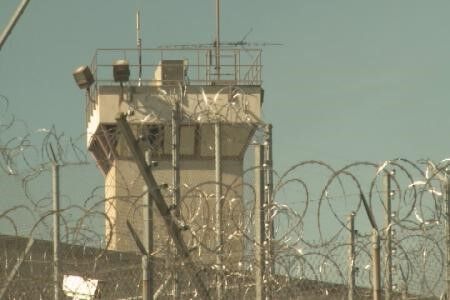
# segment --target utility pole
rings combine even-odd
[[[265,231],[264,225],[265,223],[265,210],[264,206],[265,202],[264,177],[264,145],[255,145],[255,199],[254,212],[255,234],[255,241],[254,245],[255,249],[255,290],[256,300],[261,300],[265,299],[264,277],[265,273],[265,257],[264,253]]]
[[[391,220],[392,216],[391,207],[391,198],[392,194],[391,187],[391,178],[394,173],[388,172],[384,174],[383,179],[384,202],[385,210],[385,273],[385,282],[384,286],[385,294],[385,300],[390,300],[392,292],[392,228]]]
[[[117,124],[134,159],[141,175],[156,206],[162,218],[170,236],[173,240],[180,257],[183,261],[189,275],[201,299],[210,299],[208,291],[200,275],[200,271],[193,262],[186,244],[182,238],[179,226],[172,215],[168,206],[163,197],[150,168],[148,166],[145,161],[144,156],[133,134],[129,125],[126,120],[126,115],[122,113],[116,118]]]
[[[353,211],[348,217],[348,229],[350,234],[349,237],[349,255],[348,260],[349,258],[348,266],[349,264],[348,275],[348,300],[353,300],[355,296],[355,234],[354,221],[356,213]]]
[[[223,299],[223,232],[222,215],[223,217],[222,209],[223,205],[222,192],[222,174],[221,143],[221,125],[219,120],[217,120],[214,125],[215,133],[215,170],[216,192],[215,220],[216,234],[216,248],[217,246],[216,263],[218,268],[217,273],[217,280],[216,284],[217,292],[217,299],[219,300]]]

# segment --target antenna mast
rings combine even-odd
[[[220,0],[216,0],[216,39],[215,43],[216,57],[215,61],[216,63],[216,67],[217,79],[220,80]]]
[[[137,11],[136,20],[136,31],[137,39],[138,57],[139,73],[138,82],[138,86],[141,86],[142,84],[142,48],[141,29],[140,14],[140,10]]]

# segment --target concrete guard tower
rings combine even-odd
[[[193,250],[193,257],[202,257],[202,261],[219,250],[233,261],[238,260],[243,254],[243,240],[238,233],[243,221],[243,162],[244,154],[257,128],[261,123],[261,107],[263,100],[263,90],[261,86],[261,50],[220,49],[220,65],[214,62],[219,60],[214,54],[214,48],[184,49],[108,49],[98,50],[90,67],[92,76],[87,68],[77,70],[79,76],[87,78],[87,98],[86,113],[87,145],[105,178],[105,211],[108,217],[105,234],[109,243],[107,248],[122,251],[138,251],[126,225],[128,219],[142,236],[143,229],[142,202],[145,188],[135,163],[116,125],[115,119],[118,113],[128,113],[128,121],[143,150],[150,154],[150,161],[158,162],[152,166],[152,171],[165,197],[166,202],[174,209],[181,226],[186,228],[183,238]],[[153,221],[154,248],[156,253],[164,253],[169,238],[156,209]]]

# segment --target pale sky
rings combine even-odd
[[[362,1],[358,0],[326,1],[316,0],[306,1],[222,0],[222,40],[239,40],[252,27],[248,42],[276,42],[284,45],[263,48],[263,85],[266,91],[264,110],[265,119],[274,124],[275,156],[281,169],[297,161],[314,158],[342,164],[354,160],[367,160],[380,161],[400,156],[416,159],[426,157],[438,160],[448,156],[450,143],[447,139],[447,118],[450,68],[449,14],[450,2],[414,0]],[[77,65],[89,63],[96,47],[135,47],[135,15],[137,7],[143,9],[143,47],[155,47],[162,44],[207,42],[212,41],[215,28],[214,1],[196,0],[120,1],[116,0],[32,1],[0,54],[0,92],[11,100],[10,110],[19,118],[26,120],[30,128],[50,127],[53,123],[60,130],[72,135],[83,133],[83,93],[77,90],[70,73]],[[1,1],[0,26],[4,27],[19,1]]]
[[[222,0],[222,38],[226,41],[238,41],[252,28],[252,32],[246,39],[250,42],[282,43],[283,45],[263,48],[263,86],[265,90],[264,119],[274,125],[274,152],[275,168],[282,170],[299,161],[312,159],[323,160],[337,167],[356,160],[367,160],[378,162],[397,157],[404,157],[414,160],[425,158],[439,160],[449,157],[450,149],[448,112],[450,108],[450,38],[449,1],[439,0],[333,0],[287,0],[283,1],[263,0]],[[76,137],[84,132],[84,93],[77,88],[72,78],[72,71],[81,64],[89,64],[96,48],[135,48],[135,16],[137,8],[142,9],[143,23],[143,46],[151,48],[167,44],[212,42],[215,30],[215,0],[156,0],[152,1],[90,0],[64,1],[58,0],[32,1],[0,53],[0,93],[10,100],[10,112],[26,122],[31,131],[55,125],[58,131]],[[1,0],[0,5],[0,29],[4,28],[20,0]]]

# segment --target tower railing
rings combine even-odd
[[[123,84],[131,86],[158,86],[175,83],[174,80],[164,80],[164,78],[156,78],[155,73],[160,66],[162,61],[178,60],[183,62],[184,68],[181,80],[185,85],[198,85],[203,86],[214,85],[261,86],[262,80],[261,49],[220,48],[220,67],[216,65],[215,48],[192,48],[157,48],[140,50],[135,48],[111,49],[97,49],[91,63],[91,69],[94,76],[95,82],[89,93],[86,106],[86,121],[88,121],[97,104],[97,92],[99,86],[120,85],[113,80],[113,63],[118,60],[127,60],[130,68],[130,77],[128,82]]]

